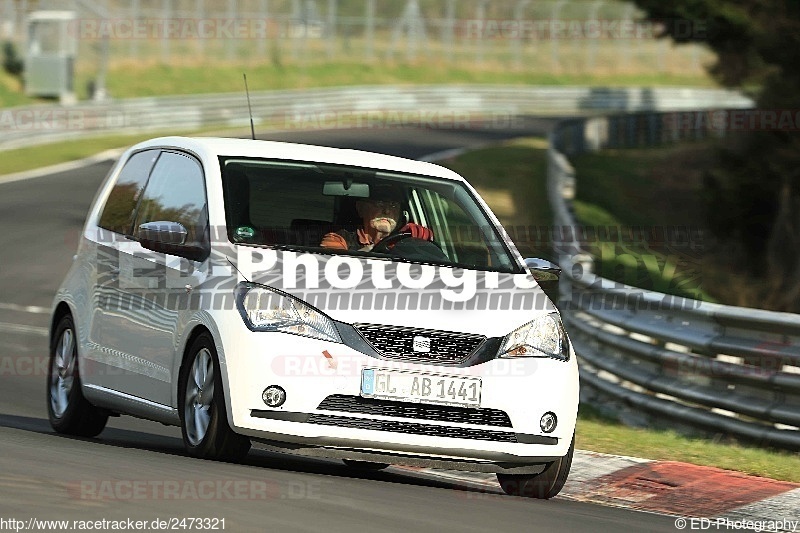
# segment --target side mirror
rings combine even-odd
[[[157,252],[180,256],[196,261],[202,261],[209,256],[210,250],[206,246],[186,244],[188,233],[187,229],[180,223],[168,221],[154,221],[139,225],[137,237],[142,247]]]
[[[553,303],[557,302],[559,290],[559,278],[561,274],[561,269],[558,265],[546,260],[538,258],[524,258],[525,264],[530,270],[534,278],[548,297]]]

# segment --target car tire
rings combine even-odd
[[[73,319],[69,314],[61,317],[51,338],[47,382],[47,406],[50,425],[58,433],[92,438],[102,432],[106,425],[110,413],[93,405],[83,396],[78,362],[77,337]]]
[[[541,473],[532,475],[508,474],[497,473],[497,477],[503,491],[508,495],[519,496],[541,499],[548,499],[557,495],[563,487],[569,474],[574,453],[574,444],[575,440],[573,435],[572,442],[566,455],[558,460],[548,464]]]
[[[226,405],[218,356],[212,337],[207,333],[202,333],[192,343],[182,366],[179,379],[179,412],[183,440],[187,453],[194,457],[232,462],[236,462],[245,457],[251,446],[249,438],[235,433],[231,428],[227,416]]]
[[[377,471],[386,469],[390,464],[365,461],[347,459],[343,459],[344,464],[349,467],[362,470]]]

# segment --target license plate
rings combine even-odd
[[[440,404],[470,407],[479,407],[481,396],[481,380],[477,378],[445,376],[392,370],[370,369],[362,369],[361,396],[371,398],[399,400],[408,402]]]

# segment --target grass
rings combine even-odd
[[[737,471],[752,475],[793,482],[800,483],[800,454],[731,444],[722,444],[707,440],[686,437],[669,430],[656,430],[627,427],[615,421],[600,415],[590,407],[581,405],[576,433],[576,447],[597,452],[638,457],[655,460],[676,461]]]
[[[0,176],[32,169],[81,159],[109,149],[131,145],[152,137],[152,135],[122,135],[63,142],[48,144],[45,150],[40,146],[10,150],[3,152],[3,156],[0,160]]]
[[[645,70],[625,73],[609,72],[564,72],[531,68],[521,69],[509,69],[486,65],[445,65],[432,61],[411,62],[393,61],[367,62],[341,61],[300,64],[296,62],[277,64],[269,62],[217,62],[174,65],[148,61],[119,60],[110,66],[106,78],[107,91],[112,98],[129,98],[181,94],[193,94],[239,92],[243,89],[242,72],[247,72],[251,91],[357,85],[408,84],[498,84],[521,85],[571,85],[617,87],[640,86],[715,86],[712,80],[704,74],[654,73]],[[42,101],[24,95],[19,80],[2,72],[0,76],[0,108],[22,105]],[[88,98],[87,85],[97,76],[96,67],[77,69],[74,87],[79,100]]]
[[[756,283],[744,273],[735,256],[716,242],[706,224],[706,206],[701,199],[705,169],[713,167],[719,144],[726,141],[712,139],[659,147],[601,151],[575,157],[572,161],[577,177],[576,215],[580,223],[591,226],[623,228],[641,227],[648,240],[633,238],[629,232],[612,247],[598,244],[590,249],[596,259],[596,271],[602,276],[632,285],[675,295],[730,305],[764,308],[768,287],[762,283]],[[672,230],[671,239],[662,237],[661,229]]]
[[[343,14],[336,36],[297,38],[283,22],[269,28],[265,35],[209,38],[188,35],[161,40],[152,32],[148,38],[128,38],[116,32],[113,24],[104,31],[79,31],[74,86],[78,99],[88,98],[88,86],[105,69],[106,86],[112,99],[163,95],[235,92],[242,91],[242,72],[247,72],[252,91],[260,90],[372,84],[438,84],[469,83],[527,85],[570,85],[616,87],[643,86],[679,86],[712,87],[718,86],[705,69],[716,57],[703,45],[677,45],[661,39],[565,39],[511,38],[507,35],[464,34],[453,40],[443,39],[438,28],[416,44],[396,33],[394,12],[402,9],[402,2],[383,2],[373,34],[357,22],[363,15],[363,1],[359,1],[352,17]],[[0,108],[32,102],[20,92],[18,80],[0,76]],[[154,22],[165,16],[163,6],[143,7],[139,14]],[[568,16],[569,5],[560,14],[576,20],[586,18],[584,6]],[[500,6],[490,9],[495,21],[512,14]],[[456,2],[462,21],[472,18],[471,8]],[[271,18],[283,8],[272,6]],[[549,6],[538,10],[549,17]],[[619,11],[614,17],[628,16]]]
[[[463,175],[475,186],[500,218],[524,256],[551,259],[552,253],[546,229],[552,225],[552,214],[546,196],[546,141],[539,139],[520,139],[504,145],[477,150],[442,163]],[[653,196],[652,188],[642,176],[643,166],[634,156],[619,163],[616,158],[602,154],[593,154],[581,163],[585,174],[578,170],[577,175],[581,177],[575,209],[579,220],[590,227],[617,228],[626,226],[687,225],[686,217],[694,208],[694,187],[688,186],[682,202],[685,213],[681,214],[673,205],[658,208],[671,215],[668,220],[653,222],[650,210],[641,210],[642,203]],[[595,252],[597,273],[636,286],[689,298],[717,301],[700,283],[696,264],[690,259],[634,240],[623,245],[596,243],[591,250]],[[667,159],[674,154],[668,149],[663,157]],[[610,213],[623,212],[622,218]],[[625,191],[617,196],[611,192]],[[660,161],[651,166],[657,167]]]
[[[6,73],[4,70],[0,69],[0,108],[24,105],[34,102],[35,100],[24,95],[22,85],[19,79]]]
[[[622,75],[560,74],[532,70],[520,71],[470,67],[451,67],[428,63],[415,64],[411,63],[355,63],[342,62],[287,66],[259,63],[254,64],[222,65],[171,66],[160,64],[122,64],[109,70],[107,88],[113,98],[124,98],[174,94],[194,94],[242,91],[242,71],[247,72],[251,91],[260,90],[379,84],[493,84],[629,86],[676,85],[695,85],[712,86],[711,82],[702,78],[681,75],[638,73]],[[76,85],[82,92],[93,73],[84,71],[77,76]]]
[[[152,133],[145,133],[96,137],[47,144],[46,147],[38,146],[8,150],[2,152],[3,156],[0,160],[0,176],[4,175],[85,158],[106,150],[131,146],[139,142],[153,138],[159,135]],[[242,136],[247,133],[242,130],[234,130],[222,131],[215,129],[212,134]],[[213,130],[200,130],[196,131],[170,132],[170,135],[200,135],[209,133]]]
[[[618,230],[620,237],[595,242],[587,247],[595,258],[595,270],[599,275],[631,285],[678,296],[714,302],[725,296],[706,284],[712,276],[699,253],[703,245],[702,238],[706,235],[704,207],[701,201],[702,171],[709,163],[709,141],[663,147],[642,149],[609,150],[581,155],[572,160],[578,178],[577,195],[574,204],[577,219],[583,225],[605,229],[606,235],[616,236]]]
[[[552,253],[547,233],[540,230],[551,226],[553,217],[546,195],[546,161],[547,141],[539,138],[526,138],[512,141],[499,145],[471,151],[453,159],[437,162],[463,175],[479,192],[500,219],[524,257],[538,257],[550,260]]]
[[[697,225],[703,221],[703,212],[697,196],[702,182],[692,171],[697,167],[686,167],[687,149],[691,146],[692,164],[700,165],[706,157],[708,144],[703,141],[689,145],[676,145],[656,148],[611,150],[584,154],[571,160],[580,179],[576,199],[603,209],[624,224],[634,226],[638,225],[669,224]],[[678,155],[681,163],[677,164]]]

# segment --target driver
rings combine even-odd
[[[403,193],[391,184],[378,184],[370,186],[371,196],[367,199],[360,199],[356,201],[356,210],[362,221],[362,226],[354,231],[344,229],[324,235],[319,246],[323,247],[346,250],[371,251],[376,244],[389,235],[402,233],[409,234],[414,238],[430,241],[434,239],[433,232],[429,229],[414,223],[407,223],[400,230],[396,231],[398,220],[400,219],[403,202]]]

